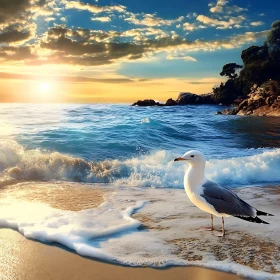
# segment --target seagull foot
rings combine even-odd
[[[225,231],[214,230],[216,231],[213,232],[215,236],[220,237],[224,237],[225,235]]]
[[[200,229],[198,230],[203,231],[212,231],[215,229],[212,227],[202,227],[204,226],[200,227]]]

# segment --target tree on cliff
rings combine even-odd
[[[267,34],[267,39],[263,46],[252,46],[242,51],[241,58],[243,62],[243,67],[234,63],[229,63],[223,66],[222,72],[219,74],[229,78],[226,82],[215,88],[213,88],[214,98],[216,103],[231,104],[237,97],[246,97],[250,92],[250,88],[255,84],[259,86],[270,80],[280,82],[280,19],[271,25],[271,29]],[[242,68],[239,74],[236,74],[236,70]]]
[[[237,78],[238,74],[236,74],[236,70],[241,68],[244,66],[240,65],[239,65],[235,63],[229,63],[225,65],[224,65],[221,73],[219,74],[222,76],[226,76],[230,78],[230,79],[234,79]]]

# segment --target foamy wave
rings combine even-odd
[[[175,155],[167,151],[159,151],[122,161],[118,160],[107,160],[99,162],[91,162],[80,158],[76,158],[56,152],[46,152],[38,149],[34,150],[27,150],[14,141],[0,143],[0,172],[1,178],[23,180],[39,180],[43,181],[58,180],[92,183],[109,183],[126,184],[135,186],[156,187],[165,187],[182,188],[184,172],[187,167],[185,164],[173,162]],[[207,177],[222,184],[254,184],[261,183],[280,182],[280,149],[274,149],[252,156],[208,161],[206,167]],[[256,149],[256,153],[260,152]]]
[[[139,124],[150,123],[150,118],[147,117],[143,119],[139,122],[141,123]]]
[[[207,163],[207,169],[208,177],[220,183],[225,184],[246,184],[269,183],[280,182],[280,149],[273,149],[273,150],[262,152],[264,153],[253,155],[254,156],[232,158],[221,160],[212,160]]]

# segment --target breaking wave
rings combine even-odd
[[[52,152],[44,151],[39,149],[31,150],[26,149],[15,141],[4,141],[0,143],[0,176],[2,181],[5,179],[50,181],[53,180],[59,180],[90,183],[112,183],[146,187],[158,187],[183,188],[183,176],[187,165],[173,162],[175,155],[168,151],[156,151],[149,154],[125,160],[108,160],[97,162],[91,161],[87,161],[81,158],[77,158],[56,152]],[[256,154],[252,156],[232,158],[208,161],[206,167],[207,177],[222,184],[239,185],[280,182],[280,149],[265,150],[256,150]]]

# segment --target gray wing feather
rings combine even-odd
[[[256,215],[256,209],[251,206],[247,203],[238,197],[235,193],[228,189],[218,184],[208,180],[205,184],[202,185],[203,189],[203,193],[201,195],[207,202],[213,206],[218,213],[222,213],[234,216],[255,217]]]

